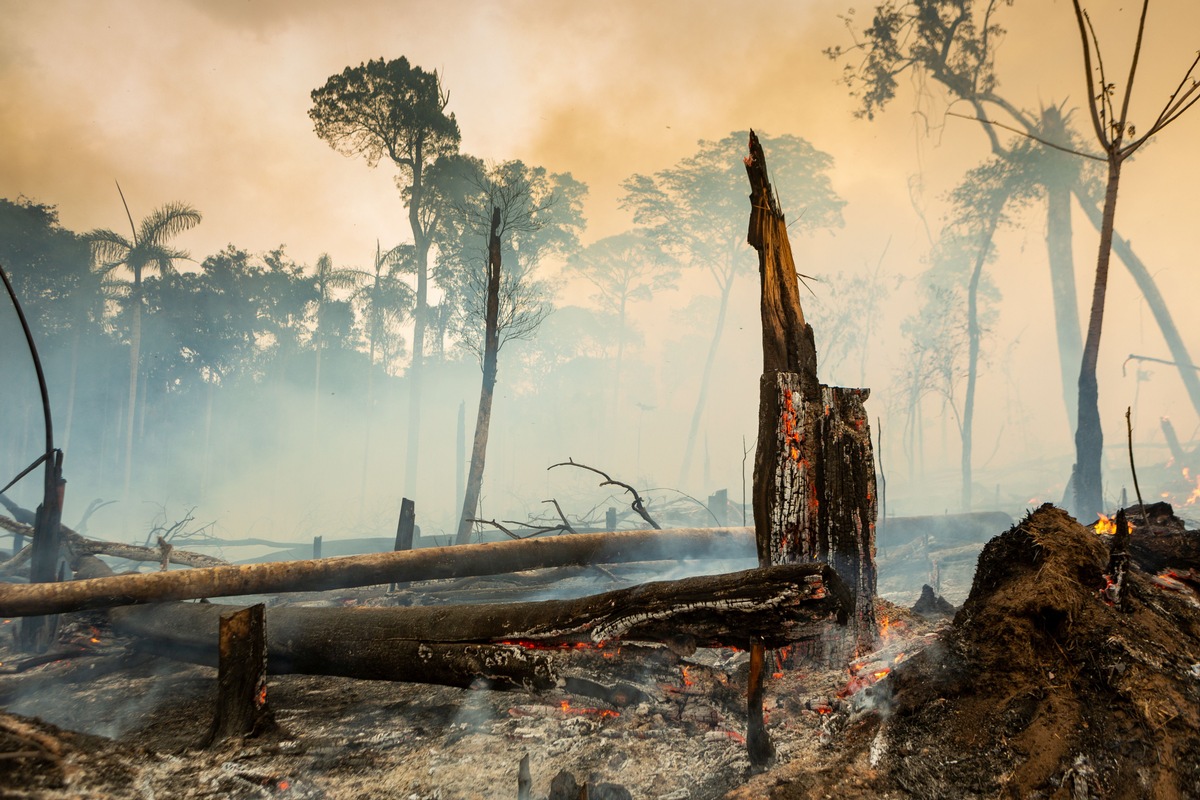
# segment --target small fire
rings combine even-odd
[[[607,709],[593,708],[576,708],[571,706],[568,700],[560,701],[560,708],[564,714],[573,715],[595,715],[601,718],[615,718],[619,717],[619,712]]]
[[[695,682],[690,678],[689,673],[689,668],[686,666],[682,666],[681,669],[683,684],[686,687],[693,686]]]
[[[260,689],[256,698],[257,706],[265,706],[267,699],[267,689],[264,684]]]
[[[1194,486],[1188,496],[1184,501],[1184,505],[1195,505],[1200,499],[1200,474],[1194,478]],[[1184,466],[1182,473],[1185,480],[1191,482],[1193,481],[1188,468]]]
[[[1105,535],[1116,535],[1116,525],[1115,518],[1111,518],[1100,512],[1097,522],[1092,525],[1093,529],[1096,534]],[[1132,533],[1135,527],[1133,523],[1127,521],[1128,532]]]

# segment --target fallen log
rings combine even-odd
[[[523,644],[535,649],[580,643],[629,642],[668,642],[689,647],[747,647],[757,637],[773,648],[817,638],[832,624],[846,622],[854,599],[834,570],[824,564],[808,563],[650,583],[575,599],[480,605],[349,608],[275,607],[266,610],[269,670],[382,678],[394,668],[398,644],[406,642],[425,644]],[[174,603],[113,609],[109,614],[115,632],[181,649],[195,659],[195,652],[215,654],[219,618],[230,606],[207,603]]]
[[[713,528],[585,534],[384,553],[328,559],[236,565],[99,578],[51,584],[0,585],[0,615],[8,617],[56,613],[173,600],[322,590],[410,581],[508,573],[527,569],[571,565],[585,565],[668,558],[724,558],[745,556],[754,545],[748,528]]]

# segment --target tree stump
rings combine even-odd
[[[864,406],[869,390],[825,386],[818,381],[813,333],[804,316],[799,297],[799,280],[790,246],[786,222],[770,184],[764,154],[755,133],[751,132],[746,167],[751,187],[748,240],[759,254],[764,365],[760,386],[759,426],[754,475],[755,530],[760,566],[824,561],[834,568],[853,594],[856,607],[845,630],[830,629],[825,637],[797,655],[814,657],[830,666],[843,665],[857,653],[873,649],[876,638],[874,540],[876,513],[875,471],[869,426]]]
[[[217,707],[213,723],[206,738],[206,744],[213,745],[227,739],[257,735],[274,727],[273,717],[267,705],[267,653],[263,603],[221,616],[219,622],[219,650]]]

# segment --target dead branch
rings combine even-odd
[[[544,504],[549,503],[553,505],[562,521],[561,527],[565,532],[573,534],[577,532],[569,523],[557,500],[553,498],[542,501]]]
[[[575,466],[596,473],[605,479],[599,486],[612,485],[622,487],[634,497],[630,507],[654,529],[660,530],[661,526],[650,516],[639,493],[631,485],[613,479],[606,473],[596,468],[575,462],[570,457],[567,462],[556,463],[546,469],[551,469],[562,466]]]
[[[101,541],[82,536],[63,524],[61,529],[66,539],[72,558],[72,569],[76,566],[78,559],[85,555],[104,555],[142,562],[162,562],[164,553],[158,548],[152,548],[129,544]],[[169,550],[169,562],[183,566],[196,567],[215,567],[229,564],[225,560],[176,548]],[[32,538],[34,534],[34,528],[0,515],[0,528]],[[14,559],[0,566],[0,574],[7,568],[15,568]]]

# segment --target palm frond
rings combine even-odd
[[[160,245],[166,240],[199,224],[202,218],[201,213],[188,204],[173,201],[156,209],[142,221],[138,243],[144,246]]]

